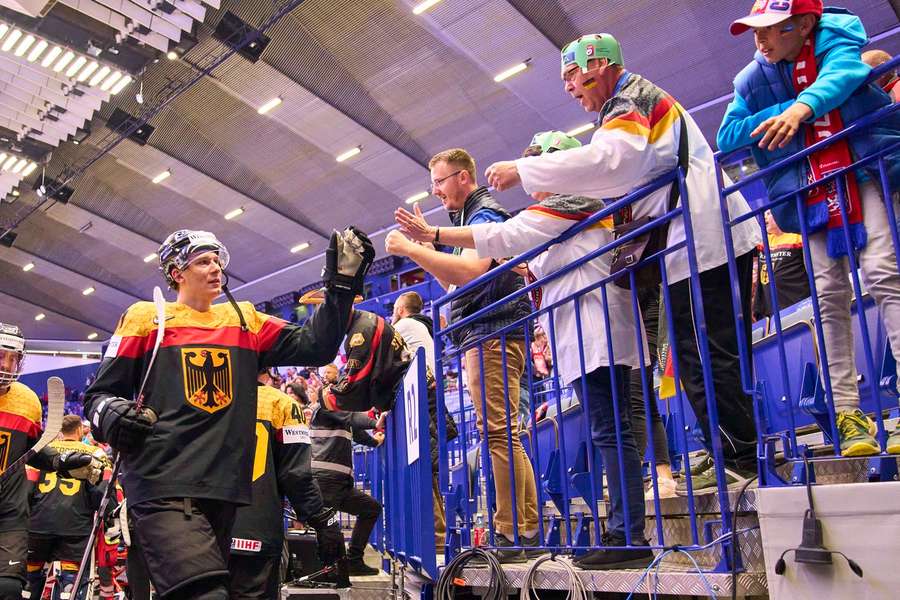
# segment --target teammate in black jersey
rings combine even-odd
[[[45,564],[60,560],[60,573],[57,579],[57,588],[70,597],[80,599],[84,597],[85,585],[77,596],[71,590],[84,550],[91,532],[93,515],[99,507],[106,483],[101,480],[95,483],[62,477],[56,472],[30,469],[29,476],[35,483],[31,499],[31,514],[28,527],[28,538],[27,579],[33,598],[39,598],[45,582]],[[59,452],[76,451],[94,455],[105,467],[110,466],[103,450],[82,443],[83,431],[81,418],[76,415],[66,415],[63,420],[60,439],[54,441],[49,444]]]
[[[325,507],[310,466],[310,431],[299,406],[289,396],[270,386],[271,378],[265,370],[259,377],[255,451],[251,505],[239,508],[236,513],[229,566],[231,577],[230,591],[232,600],[273,599],[278,597],[280,562],[284,539],[283,498],[287,496],[300,519],[316,530],[320,559],[326,565],[335,564],[344,554],[344,543],[335,510]],[[344,584],[349,583],[344,573]]]
[[[142,410],[131,399],[142,381],[156,336],[155,310],[151,302],[136,303],[124,313],[94,382],[85,395],[85,415],[89,415],[98,440],[108,442],[122,454],[122,483],[128,500],[129,516],[154,587],[163,598],[227,600],[227,562],[231,541],[230,531],[236,506],[249,503],[255,439],[257,374],[260,368],[281,365],[322,365],[333,359],[346,330],[355,293],[362,291],[363,279],[376,253],[364,233],[351,228],[332,234],[323,275],[327,300],[302,328],[257,312],[251,303],[234,303],[225,285],[229,253],[212,233],[182,230],[171,234],[158,251],[161,269],[170,287],[177,291],[177,301],[166,305],[165,334],[146,386]],[[229,303],[212,304],[223,290],[229,298]]]
[[[5,471],[8,466],[24,454],[41,436],[42,409],[37,394],[17,381],[24,359],[25,341],[18,327],[0,323],[0,471]],[[20,469],[2,482],[0,489],[0,600],[20,600],[26,577],[27,532],[29,508],[28,499],[30,487],[24,470]],[[49,471],[56,471],[62,476],[82,479],[99,475],[94,458],[87,454],[71,451],[61,454],[53,447],[47,446],[28,463],[32,467]]]

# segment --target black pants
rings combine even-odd
[[[227,502],[207,499],[167,498],[142,502],[128,507],[129,515],[143,560],[155,588],[160,597],[174,599],[184,597],[183,589],[203,580],[221,580],[222,586],[227,585],[228,575],[227,561],[230,554],[231,534],[235,505]]]
[[[741,381],[737,335],[743,335],[749,344],[751,323],[750,312],[752,268],[755,250],[736,258],[744,325],[744,330],[738,333],[732,308],[731,285],[727,264],[700,273],[699,280],[703,302],[712,372],[724,455],[727,466],[756,471],[756,428],[751,397],[744,393]],[[676,349],[683,386],[704,433],[707,449],[712,447],[702,366],[693,323],[690,281],[686,279],[669,286],[672,312],[669,316],[674,327],[676,339],[673,344]]]
[[[651,424],[654,456],[657,464],[670,464],[667,434],[661,419],[653,390],[653,369],[658,361],[657,357],[659,318],[660,286],[638,290],[638,299],[648,347],[650,362],[644,368],[651,398],[649,403],[650,409],[649,419]],[[642,377],[639,369],[630,369],[629,374],[629,381],[631,408],[631,426],[639,456],[643,459],[647,446],[647,422],[648,416],[645,408]]]
[[[382,511],[382,505],[369,495],[355,488],[353,478],[344,474],[327,471],[318,471],[316,475],[325,505],[356,517],[356,522],[353,529],[347,555],[349,559],[362,557],[372,531]]]

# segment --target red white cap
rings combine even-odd
[[[821,16],[823,12],[823,0],[755,0],[749,16],[734,21],[729,28],[732,35],[739,35],[752,28],[766,27],[774,25],[786,20],[792,15],[811,14]]]

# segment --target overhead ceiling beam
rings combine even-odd
[[[159,184],[211,210],[224,213],[229,209],[238,206],[257,206],[260,210],[270,214],[265,216],[270,219],[268,228],[255,232],[279,244],[283,244],[285,239],[301,239],[311,234],[327,240],[330,236],[330,232],[321,231],[310,223],[304,223],[295,219],[278,209],[238,190],[216,177],[196,167],[183,159],[171,155],[151,144],[142,146],[130,141],[125,141],[110,152],[120,164],[150,180],[167,168],[171,169],[174,175]],[[221,188],[221,194],[214,192],[206,196],[199,197],[195,194],[184,190],[179,175],[183,178],[186,173],[193,178],[202,178],[215,187]],[[227,206],[223,202],[228,197],[232,197],[236,206]],[[301,234],[297,235],[288,224],[301,228]]]
[[[107,288],[136,301],[145,299],[129,291],[97,278],[86,274],[36,253],[25,249],[18,244],[10,248],[4,248],[0,249],[0,255],[4,254],[8,254],[15,258],[17,254],[26,256],[15,262],[32,262],[39,261],[36,265],[35,273],[43,275],[40,268],[40,262],[49,264],[57,269],[84,279],[97,289]],[[83,282],[68,286],[79,291],[83,291],[86,287],[80,287],[85,284]],[[62,278],[52,278],[56,282],[66,285],[69,282]],[[24,266],[23,263],[18,266]]]
[[[52,309],[31,300],[27,300],[9,292],[10,291],[0,290],[0,294],[18,301],[35,307],[45,312],[60,316],[72,321],[86,325],[94,329],[112,334],[114,330],[83,319],[73,317],[72,315],[63,313],[59,311]]]
[[[402,200],[423,190],[429,174],[428,168],[370,130],[275,67],[263,61],[249,66],[237,60],[231,60],[218,70],[212,80],[222,90],[255,110],[276,96],[282,98],[282,104],[261,118],[272,119],[332,158],[356,145],[365,148],[360,156],[343,164],[342,168],[355,170],[371,182]],[[254,87],[243,84],[251,73],[255,83]],[[384,164],[380,159],[390,159],[390,165]]]

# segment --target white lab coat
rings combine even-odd
[[[567,385],[598,368],[611,365],[600,288],[580,298],[581,332],[577,327],[573,300],[553,310],[554,338],[550,338],[549,315],[545,313],[539,320],[552,345],[555,339],[554,360],[563,383]],[[479,257],[503,258],[520,254],[557,237],[576,222],[526,209],[506,222],[472,225],[472,232]],[[611,284],[606,284],[614,364],[635,367],[640,366],[640,354],[644,355],[645,364],[649,364],[645,336],[640,319],[642,345],[639,354],[630,292]],[[582,232],[563,243],[552,246],[545,252],[529,262],[530,271],[539,278],[554,272],[613,240],[610,229],[595,227]],[[609,255],[605,254],[543,286],[542,307],[548,306],[610,275]],[[585,367],[582,373],[579,354],[579,339],[583,345]]]
[[[650,137],[620,128],[599,127],[593,135],[590,144],[579,148],[520,159],[516,161],[523,188],[528,194],[541,191],[595,198],[617,198],[664,175],[676,166],[680,123],[676,121],[653,142]],[[689,141],[688,199],[700,272],[725,264],[727,259],[713,152],[690,115],[684,111]],[[756,220],[751,219],[732,228],[735,256],[739,256],[755,248],[762,240]],[[665,186],[632,205],[634,219],[649,215],[657,216],[667,212],[670,186]],[[690,273],[685,249],[666,256],[667,277],[670,284],[687,278]],[[741,193],[734,193],[727,198],[731,218],[744,214],[750,210]],[[668,245],[677,244],[685,239],[684,223],[680,217],[671,222],[668,232]],[[725,176],[726,186],[732,182]]]

